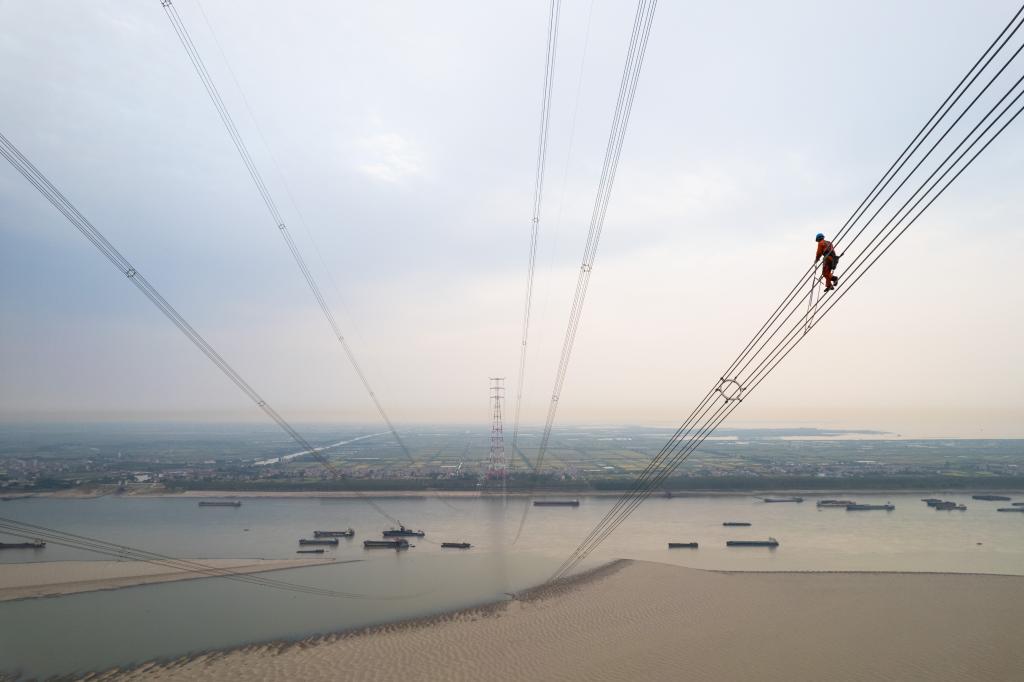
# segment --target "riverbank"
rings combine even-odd
[[[458,499],[501,497],[502,492],[428,490],[318,491],[226,491],[204,490],[172,491],[159,488],[143,488],[118,493],[113,490],[68,490],[10,495],[4,501],[33,498],[84,499],[109,497],[196,499],[342,499],[365,498],[427,498],[436,497]],[[1024,489],[1017,488],[993,489],[922,488],[918,489],[808,489],[766,488],[746,490],[673,490],[670,495],[674,498],[785,496],[797,495],[812,498],[818,497],[872,495],[878,496],[907,494],[936,495],[999,494],[1024,497]],[[509,491],[506,496],[513,498],[548,497],[562,499],[589,498],[618,498],[624,491],[550,491]],[[662,490],[651,495],[656,498],[666,496]]]
[[[746,573],[706,571],[646,562],[618,561],[576,578],[530,590],[509,601],[418,620],[302,640],[249,646],[86,676],[90,680],[331,680],[335,679],[472,680],[620,680],[624,679],[765,680],[813,679],[846,680],[1010,680],[1024,668],[1024,652],[1019,645],[1019,615],[1024,609],[1024,576],[890,573]]]
[[[209,577],[206,573],[183,570],[139,561],[43,561],[44,562],[8,563],[0,564],[0,602],[20,599],[46,597],[158,583]],[[332,558],[306,558],[283,560],[261,559],[203,559],[191,560],[215,571],[227,569],[240,574],[258,573],[334,563]]]

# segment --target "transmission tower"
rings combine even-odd
[[[502,402],[504,395],[504,378],[491,377],[490,398],[493,404],[493,412],[489,464],[487,477],[494,479],[504,479],[507,474],[502,421]]]

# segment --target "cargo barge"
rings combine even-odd
[[[1010,501],[1011,497],[999,495],[987,494],[982,494],[978,495],[972,495],[972,499],[986,501]]]
[[[668,548],[672,549],[675,548],[698,548],[698,542],[668,542]]]
[[[726,542],[726,547],[779,547],[779,542],[774,538],[771,537],[767,540],[730,540]]]
[[[400,524],[398,529],[391,528],[393,529],[383,531],[383,537],[424,537],[426,533],[422,530],[414,530],[407,528]]]
[[[953,510],[962,511],[966,511],[966,506],[952,501],[942,501],[933,505],[931,505],[936,511],[948,511]]]
[[[390,540],[364,540],[364,548],[367,549],[379,548],[396,549],[394,550],[410,548],[408,541],[403,538],[397,538]]]
[[[723,522],[722,526],[733,527],[746,527],[753,525],[749,522]]]
[[[760,498],[766,503],[801,503],[804,501],[804,497],[799,497],[793,496],[794,497],[771,498]]]
[[[337,538],[327,539],[307,539],[303,538],[298,541],[300,545],[325,545],[336,546],[339,544],[339,540]]]
[[[1002,512],[1024,512],[1024,506],[1017,506],[1015,507],[1010,507],[998,508],[997,511]]]
[[[816,506],[820,508],[843,508],[852,504],[856,504],[856,502],[851,500],[845,500],[825,499],[817,502]]]
[[[236,508],[241,506],[241,501],[201,501],[197,503],[199,507],[234,507]]]
[[[578,499],[573,500],[536,500],[533,502],[533,506],[566,506],[577,507],[581,504]]]
[[[296,551],[296,553],[303,554],[322,554],[326,551],[322,548],[316,549],[301,549]]]
[[[0,542],[0,549],[40,549],[45,547],[46,543],[37,539],[36,541],[26,542],[6,543]]]
[[[442,542],[441,547],[445,548],[468,549],[472,547],[471,543],[465,542]]]
[[[848,505],[846,508],[847,511],[859,511],[878,510],[893,511],[896,507],[890,503],[880,505],[870,504],[858,504]]]
[[[314,530],[314,537],[319,538],[325,537],[329,538],[334,537],[354,537],[354,529],[348,528],[347,530],[341,531],[332,531]]]

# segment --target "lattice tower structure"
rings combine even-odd
[[[502,406],[505,390],[503,377],[491,377],[490,396],[493,410],[488,473],[488,478],[504,479],[507,474],[507,464],[505,452],[502,417]]]

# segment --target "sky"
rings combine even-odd
[[[174,0],[265,179],[377,394],[395,423],[489,423],[488,377],[505,376],[512,395],[518,363],[548,14],[548,2],[245,2]],[[674,424],[686,416],[813,259],[815,232],[833,233],[1017,9],[1013,2],[857,2],[659,3],[559,413],[559,423]],[[376,411],[321,315],[158,2],[0,0],[0,131],[18,146],[276,409],[292,421],[375,423]],[[1024,299],[1016,270],[1024,245],[1021,179],[1024,172],[1024,123],[1016,122],[950,189],[736,413],[731,426],[768,424],[885,429],[913,435],[1024,436]],[[12,167],[0,168],[0,420],[91,419],[259,420],[264,416],[95,251]],[[630,2],[563,0],[523,410],[524,424],[543,423],[581,259],[635,9]]]

